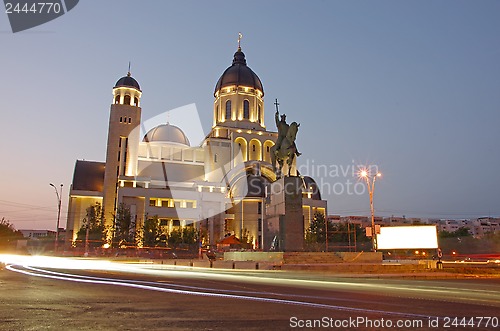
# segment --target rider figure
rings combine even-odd
[[[276,143],[276,148],[278,151],[281,147],[282,142],[285,138],[289,128],[289,126],[286,122],[286,116],[285,114],[281,115],[281,121],[280,119],[280,115],[278,110],[276,110],[275,117],[276,126],[278,130],[278,137]]]
[[[278,137],[276,143],[276,150],[279,150],[284,139],[285,139],[288,132],[289,126],[290,125],[286,123],[286,115],[282,114],[280,118],[279,110],[276,110],[275,117],[276,126],[278,130]],[[295,147],[295,151],[296,156],[300,156],[301,154],[298,150],[295,144],[295,142],[294,141],[292,147]]]

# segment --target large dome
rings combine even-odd
[[[226,69],[219,79],[216,85],[215,89],[214,94],[222,88],[228,86],[241,86],[250,87],[259,90],[264,94],[262,83],[258,76],[246,65],[246,60],[244,54],[239,47],[236,53],[235,53],[232,65]]]
[[[242,198],[244,197],[249,198],[264,198],[266,190],[265,187],[270,184],[269,180],[265,177],[258,175],[248,174],[237,179],[231,188],[231,192],[233,197]]]
[[[121,78],[116,82],[115,87],[115,88],[120,87],[132,87],[138,89],[136,90],[140,90],[140,87],[138,82],[132,77],[131,76],[130,72],[127,74],[128,75]]]
[[[176,143],[185,145],[190,146],[189,140],[181,129],[176,126],[168,124],[163,124],[153,128],[143,137],[143,142],[165,142]]]

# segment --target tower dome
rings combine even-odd
[[[219,79],[217,83],[215,88],[214,95],[223,88],[229,86],[243,86],[252,88],[261,91],[263,96],[264,94],[262,83],[260,79],[246,63],[245,54],[242,52],[240,47],[237,48],[239,49],[235,52],[233,60],[232,65],[225,70]]]
[[[132,77],[130,71],[123,77],[118,80],[113,88],[113,103],[118,104],[134,106],[139,107],[142,93],[139,83]]]
[[[140,86],[138,82],[132,77],[130,72],[128,72],[127,75],[119,79],[116,83],[114,87],[116,88],[121,87],[131,87],[136,89],[140,91]]]
[[[215,86],[214,97],[213,127],[218,125],[228,127],[233,127],[242,129],[261,130],[265,130],[264,119],[264,104],[263,100],[264,94],[263,86],[261,81],[254,71],[247,66],[245,55],[241,50],[239,43],[241,38],[241,33],[238,40],[238,46],[237,50],[234,54],[232,65],[226,69],[220,77]]]
[[[151,129],[143,138],[143,142],[164,142],[175,143],[190,146],[189,140],[182,130],[178,127],[168,123],[166,124],[162,124]]]

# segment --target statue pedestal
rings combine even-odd
[[[266,221],[264,225],[265,235],[264,241],[265,245],[264,249],[269,250],[286,251],[291,252],[304,250],[304,220],[302,208],[302,179],[299,177],[284,177],[272,183],[267,195],[266,210]]]

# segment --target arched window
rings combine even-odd
[[[216,122],[222,121],[221,120],[219,109],[219,105],[217,105],[216,108]]]
[[[231,120],[232,111],[231,108],[231,100],[228,100],[226,103],[226,108],[225,119],[227,120]]]
[[[120,100],[120,95],[116,95],[115,98],[115,104],[119,104]]]
[[[138,106],[139,101],[137,97],[134,97],[134,106]]]
[[[262,145],[260,141],[254,138],[249,143],[248,150],[249,148],[248,154],[249,152],[248,159],[251,160],[262,160]]]
[[[130,105],[131,103],[131,99],[130,95],[125,95],[124,100],[124,104],[126,105]]]
[[[263,161],[271,163],[271,156],[270,151],[272,147],[274,144],[271,140],[267,140],[266,142],[265,140],[264,147],[265,147],[264,150]]]
[[[262,106],[258,105],[258,110],[257,119],[258,123],[261,123],[261,107]]]
[[[214,163],[217,163],[217,154],[214,154]]]
[[[245,119],[249,119],[250,117],[249,105],[249,101],[248,100],[244,100],[243,105],[243,118]]]

